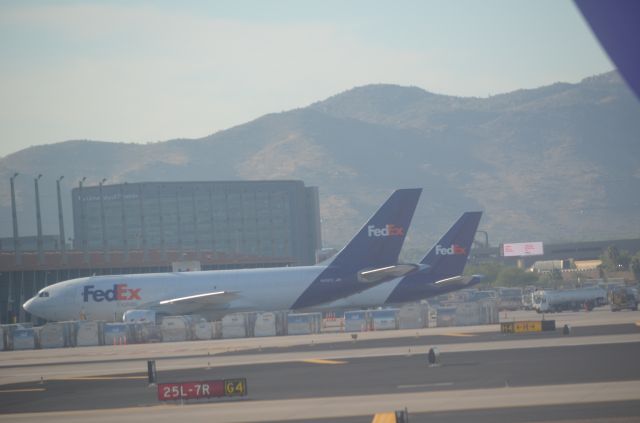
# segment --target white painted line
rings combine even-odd
[[[399,385],[398,384],[397,389],[407,389],[421,388],[442,387],[447,386],[451,386],[455,385],[451,382],[443,382],[441,383],[422,384],[410,385]]]

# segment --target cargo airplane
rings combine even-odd
[[[421,264],[398,264],[398,257],[422,189],[397,189],[355,236],[336,256],[324,263],[312,266],[254,269],[222,270],[176,273],[134,274],[84,277],[61,282],[45,287],[23,305],[26,311],[41,318],[52,321],[81,319],[113,321],[121,320],[125,312],[135,311],[149,315],[169,315],[198,314],[213,318],[234,312],[288,310],[304,309],[351,295],[419,269]]]

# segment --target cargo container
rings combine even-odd
[[[105,323],[103,327],[103,345],[124,345],[128,343],[130,337],[129,332],[129,326],[124,323]]]
[[[0,351],[5,350],[6,345],[5,338],[5,332],[3,327],[1,325],[0,327]]]
[[[377,331],[382,330],[394,330],[398,328],[397,317],[398,309],[384,309],[380,310],[375,310],[371,311],[370,315],[371,315],[372,328]]]
[[[76,321],[75,340],[75,346],[96,346],[101,345],[101,341],[103,338],[103,328],[104,322],[94,321]]]
[[[133,337],[132,342],[139,343],[147,343],[162,342],[162,334],[161,327],[152,322],[138,322],[136,323],[126,323],[128,324]]]
[[[345,332],[353,332],[366,331],[371,330],[370,323],[370,316],[369,311],[363,310],[359,310],[357,311],[349,311],[345,312]]]
[[[428,305],[419,303],[410,303],[402,306],[398,311],[398,329],[417,329],[427,327],[428,321]]]
[[[17,328],[11,332],[12,337],[12,341],[11,343],[13,350],[22,350],[35,349],[37,344],[36,332],[34,328]]]
[[[454,306],[452,307],[439,307],[437,310],[437,324],[436,322],[437,327],[450,327],[456,325],[456,307]]]
[[[191,316],[164,316],[160,324],[161,329],[162,339],[163,342],[181,342],[193,339],[192,328],[192,320]]]
[[[282,312],[264,312],[256,314],[256,318],[254,326],[254,337],[275,336],[283,335],[285,333],[284,326],[285,314]]]
[[[460,326],[477,325],[481,323],[483,319],[481,312],[481,307],[480,303],[476,302],[472,302],[468,303],[462,303],[455,306],[456,310],[455,315],[455,325]]]
[[[211,340],[213,337],[213,328],[212,323],[207,321],[204,319],[200,319],[193,324],[193,335],[195,340]]]
[[[319,333],[322,325],[322,313],[291,313],[287,315],[287,333],[290,335],[297,335]]]
[[[224,316],[222,320],[222,338],[228,339],[231,338],[243,338],[248,336],[248,317],[246,313],[232,313]]]
[[[61,348],[73,346],[75,345],[75,326],[74,322],[50,322],[41,327],[39,333],[39,342],[40,348]]]

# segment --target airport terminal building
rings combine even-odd
[[[72,190],[72,198],[75,250],[104,251],[157,250],[161,251],[229,253],[268,257],[291,257],[296,265],[315,265],[317,251],[321,248],[318,188],[305,187],[303,181],[285,180],[281,181],[226,181],[130,183],[79,187]]]

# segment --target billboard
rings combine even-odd
[[[502,244],[501,255],[505,257],[513,257],[532,256],[543,255],[543,242],[528,242],[526,243],[508,243]]]

